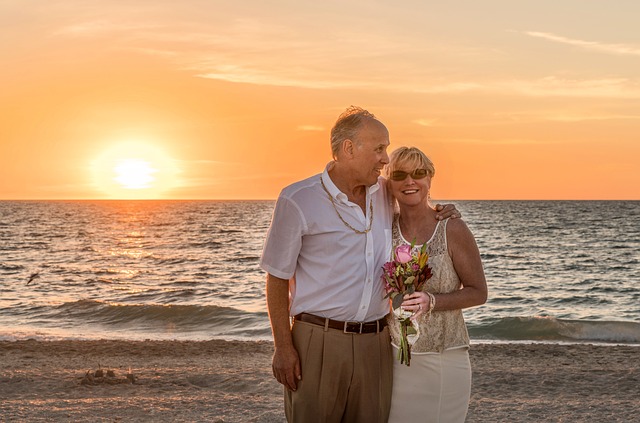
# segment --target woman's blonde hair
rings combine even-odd
[[[389,156],[389,163],[385,169],[385,175],[388,180],[393,171],[402,169],[405,170],[426,169],[429,177],[433,177],[435,174],[435,168],[432,161],[420,150],[415,147],[400,147],[392,152]]]

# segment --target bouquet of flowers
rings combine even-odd
[[[426,251],[426,242],[416,254],[411,254],[414,244],[410,245],[401,245],[394,250],[393,259],[383,265],[383,273],[382,278],[385,285],[386,294],[385,298],[390,298],[394,316],[399,320],[401,331],[401,337],[398,358],[402,364],[410,365],[411,347],[417,340],[419,336],[419,331],[412,321],[413,312],[403,310],[401,306],[405,295],[410,295],[417,291],[421,290],[426,281],[432,276],[431,268],[427,265],[428,255]]]

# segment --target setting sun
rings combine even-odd
[[[93,182],[96,188],[112,198],[129,199],[141,199],[162,198],[164,193],[178,185],[177,176],[179,172],[173,159],[167,154],[154,145],[142,143],[126,142],[113,146],[104,152],[92,163]]]
[[[155,179],[152,174],[158,172],[148,162],[140,159],[123,159],[118,162],[114,168],[114,170],[117,175],[114,179],[121,184],[123,188],[130,189],[141,189],[150,188]]]

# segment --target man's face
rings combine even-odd
[[[358,180],[357,182],[370,186],[376,183],[385,165],[389,163],[389,158],[387,153],[387,149],[390,143],[388,129],[380,122],[372,119],[367,121],[359,131],[357,138],[354,142],[354,161],[353,159],[354,174]]]

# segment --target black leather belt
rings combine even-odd
[[[301,313],[295,316],[294,315],[294,320],[313,324],[334,329],[342,330],[345,333],[354,333],[358,334],[369,333],[377,333],[383,330],[387,323],[385,318],[370,322],[348,322],[334,320],[306,313]]]

